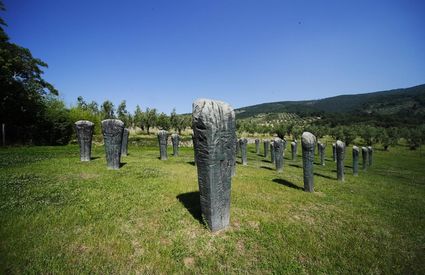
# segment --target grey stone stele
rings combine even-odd
[[[372,166],[373,158],[373,148],[370,146],[367,147],[368,151],[368,166]]]
[[[173,133],[171,136],[171,139],[173,147],[173,156],[179,156],[179,145],[180,137],[177,133]]]
[[[276,138],[273,143],[274,152],[276,169],[277,172],[281,172],[283,171],[284,163],[284,142],[282,139],[278,138]]]
[[[270,151],[271,163],[275,163],[275,156],[274,145],[274,141],[272,141],[274,140],[270,141]]]
[[[326,144],[322,143],[318,143],[319,153],[320,160],[320,164],[323,166],[325,166],[325,152]]]
[[[120,167],[121,150],[122,144],[122,140],[124,128],[124,124],[121,120],[115,119],[106,119],[101,122],[106,154],[107,164],[108,169],[119,169]]]
[[[353,166],[353,174],[354,176],[358,176],[358,168],[359,152],[359,147],[355,146],[353,146],[352,152]]]
[[[303,167],[304,187],[304,191],[309,192],[314,192],[314,178],[313,174],[314,160],[316,137],[312,133],[308,132],[303,132],[301,139],[302,147]]]
[[[367,170],[368,162],[369,162],[368,157],[369,159],[368,154],[368,148],[366,147],[362,147],[362,170],[365,171]]]
[[[339,140],[336,143],[336,149],[337,167],[337,180],[340,181],[344,181],[344,167],[345,149],[345,143]]]
[[[236,165],[237,155],[237,151],[239,147],[239,140],[237,138],[236,132],[235,130],[235,135],[233,139],[234,140],[233,145],[234,149],[233,164],[231,168],[231,177],[237,176],[236,175]]]
[[[159,144],[160,152],[160,160],[167,160],[167,150],[168,136],[168,132],[164,130],[160,130],[157,134]]]
[[[242,165],[247,165],[247,140],[246,138],[242,138],[239,140],[239,144],[241,151],[241,155]]]
[[[291,142],[291,148],[292,156],[292,160],[296,160],[297,154],[297,143],[295,142]]]
[[[264,145],[264,158],[267,158],[268,156],[268,152],[270,144],[270,141],[266,139],[266,140],[263,141]]]
[[[260,153],[260,140],[259,139],[255,139],[256,154],[259,155]]]
[[[333,160],[335,163],[336,161],[336,145],[334,142],[332,145]]]
[[[124,127],[123,133],[121,149],[121,156],[127,156],[128,154],[128,141],[129,133],[129,129],[125,128]]]
[[[94,129],[94,123],[91,122],[86,120],[81,120],[76,122],[75,123],[75,127],[78,141],[80,148],[80,160],[83,161],[90,161],[91,159],[91,152],[92,140]]]
[[[199,99],[194,102],[192,115],[193,119],[193,128],[196,141],[198,180],[200,195],[201,212],[203,217],[212,232],[223,229],[229,225],[230,213],[231,176],[236,157],[236,131],[235,114],[233,108],[225,102],[206,99]]]

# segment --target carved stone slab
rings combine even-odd
[[[337,170],[337,180],[340,181],[344,181],[344,167],[345,149],[345,143],[339,140],[336,142],[336,146]]]
[[[123,133],[124,129],[124,124],[121,120],[113,119],[106,119],[101,122],[106,154],[107,164],[108,169],[119,169],[120,167],[121,150]]]
[[[270,141],[266,139],[266,140],[263,141],[264,145],[264,158],[267,158],[268,156],[268,152],[270,144]]]
[[[173,156],[178,156],[179,154],[179,146],[180,136],[177,134],[175,133],[171,135],[171,139],[173,147]]]
[[[241,151],[241,155],[242,165],[247,165],[247,139],[245,138],[243,138],[239,140],[239,144]]]
[[[76,122],[75,123],[75,127],[78,141],[80,148],[80,160],[83,161],[90,161],[91,159],[91,153],[92,139],[94,128],[94,123],[91,122],[86,120],[81,120]]]
[[[372,166],[373,158],[373,148],[370,146],[366,147],[368,148],[368,166]]]
[[[297,154],[297,143],[295,142],[291,142],[291,146],[292,160],[296,160]]]
[[[314,179],[313,174],[314,154],[315,148],[316,138],[312,133],[308,132],[304,132],[302,135],[301,141],[302,145],[303,166],[304,186],[304,191],[309,192],[314,192]]]
[[[255,139],[256,154],[259,155],[260,153],[260,140],[259,139]]]
[[[122,141],[121,154],[123,156],[127,156],[128,152],[128,142],[129,134],[129,130],[128,128],[124,128]]]
[[[160,130],[157,134],[159,144],[160,152],[160,159],[163,160],[167,160],[167,150],[168,136],[168,132],[164,130]]]
[[[272,141],[274,140],[270,141],[270,155],[271,159],[270,159],[272,163],[275,163],[275,154],[274,145],[274,141]]]
[[[358,169],[359,153],[359,148],[357,146],[353,146],[352,152],[353,166],[353,174],[354,176],[358,176]]]
[[[276,171],[280,173],[281,172],[283,171],[284,163],[284,142],[282,139],[278,138],[276,138],[273,143],[274,153],[274,158],[276,167]]]
[[[369,159],[368,154],[369,152],[367,147],[362,147],[362,170],[365,171],[367,170],[368,162],[369,164]]]

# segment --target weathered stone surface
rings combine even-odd
[[[171,135],[171,139],[173,147],[173,156],[178,156],[179,154],[179,148],[180,136],[177,134],[175,133]]]
[[[80,148],[80,160],[83,161],[90,161],[91,159],[91,151],[92,139],[94,128],[94,123],[91,122],[86,120],[81,120],[76,122],[75,123],[75,127],[78,141]]]
[[[213,232],[225,228],[229,225],[230,211],[231,176],[236,157],[236,146],[235,115],[232,107],[226,103],[207,99],[201,99],[193,102],[193,127],[196,140],[198,179],[202,215],[208,226]]]
[[[106,154],[107,164],[108,169],[119,169],[120,167],[121,150],[123,133],[124,129],[124,124],[121,120],[113,119],[106,119],[101,122]]]
[[[373,148],[370,146],[367,147],[368,151],[368,166],[372,166],[373,158]]]
[[[358,169],[359,153],[359,148],[357,146],[353,146],[352,152],[353,166],[353,174],[354,176],[358,176]]]
[[[274,140],[270,141],[270,151],[271,163],[274,163],[275,161],[275,156],[274,145],[274,141],[272,141]]]
[[[336,143],[336,149],[337,167],[337,180],[340,181],[344,181],[344,167],[345,149],[345,143],[341,141],[338,140]]]
[[[334,142],[332,145],[333,159],[333,161],[336,162],[336,145]]]
[[[163,160],[167,160],[167,150],[168,136],[168,132],[164,130],[160,130],[157,134],[159,144],[160,154],[160,159]]]
[[[121,156],[127,156],[128,152],[128,144],[129,130],[126,128],[124,128],[123,133],[122,143],[121,150]]]
[[[368,148],[366,147],[362,147],[362,170],[365,171],[367,170],[368,162],[369,162],[368,157]]]
[[[266,139],[266,140],[263,141],[264,145],[264,158],[267,158],[268,156],[268,152],[270,144],[270,141]]]
[[[284,143],[282,139],[278,138],[276,138],[273,143],[274,153],[274,154],[276,169],[277,172],[281,172],[283,171],[284,163]]]
[[[259,155],[260,153],[260,140],[259,139],[255,139],[256,154]]]
[[[247,165],[247,139],[245,138],[243,138],[239,140],[239,144],[241,151],[241,155],[242,165]]]
[[[304,132],[302,135],[301,141],[302,145],[303,167],[304,185],[304,191],[309,192],[314,192],[314,184],[313,169],[315,149],[316,137],[312,134],[309,132]]]
[[[322,143],[318,143],[319,152],[320,164],[323,166],[325,166],[325,152],[326,144]]]
[[[296,160],[297,154],[297,143],[295,142],[291,142],[291,148],[292,156],[292,160]]]

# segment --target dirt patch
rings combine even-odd
[[[195,259],[192,257],[185,257],[183,260],[185,267],[189,268],[193,267],[195,263]]]

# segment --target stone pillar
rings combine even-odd
[[[164,130],[160,130],[157,135],[159,144],[160,152],[160,159],[163,160],[167,160],[167,150],[168,136],[168,132]]]
[[[124,124],[121,120],[113,119],[106,119],[101,122],[106,154],[107,164],[108,169],[120,169],[121,148],[122,144],[122,139],[124,128]]]
[[[179,144],[180,138],[178,134],[175,133],[171,135],[171,137],[173,148],[173,156],[178,156],[179,154]]]
[[[336,145],[334,142],[332,145],[333,160],[335,163],[336,161]]]
[[[255,139],[256,154],[259,155],[260,153],[260,140],[259,139]]]
[[[211,231],[215,231],[226,228],[229,224],[230,212],[231,178],[232,170],[235,162],[236,148],[235,117],[234,111],[231,106],[224,102],[206,99],[201,99],[193,102],[193,126],[196,142],[198,179],[201,209],[203,217]]]
[[[264,158],[267,158],[268,156],[268,150],[270,145],[270,141],[266,139],[266,140],[263,141],[264,145]]]
[[[314,160],[316,137],[312,134],[309,132],[304,132],[301,139],[302,143],[303,170],[304,182],[304,191],[309,192],[314,192],[314,178],[313,174]]]
[[[325,152],[326,144],[322,143],[318,143],[319,152],[320,160],[320,164],[323,166],[325,166]]]
[[[274,146],[274,142],[272,139],[270,142],[270,151],[271,163],[274,163],[275,161],[275,155]]]
[[[297,152],[297,143],[295,142],[291,142],[291,148],[292,156],[292,160],[296,160]]]
[[[91,159],[91,153],[92,139],[94,128],[94,123],[91,122],[86,120],[81,120],[76,122],[75,123],[75,127],[78,141],[80,148],[80,160],[83,161],[90,161]]]
[[[368,158],[368,148],[366,147],[362,147],[362,170],[365,171],[367,170],[368,162],[369,161]]]
[[[284,143],[282,139],[278,138],[276,138],[273,143],[274,153],[274,154],[276,169],[277,172],[281,172],[283,171],[284,163],[283,153],[284,149]]]
[[[368,151],[368,166],[372,166],[373,158],[373,148],[370,146],[367,147]]]
[[[353,165],[352,163],[353,169],[353,174],[354,176],[358,176],[358,166],[359,152],[359,148],[357,146],[353,146],[352,153]]]
[[[336,149],[337,167],[337,180],[340,181],[344,181],[344,167],[345,149],[345,143],[341,141],[338,140],[336,143]]]
[[[123,133],[122,143],[121,152],[121,156],[127,156],[128,152],[128,144],[129,130],[126,128],[124,128]]]
[[[246,138],[242,138],[239,140],[239,144],[241,151],[241,155],[242,165],[247,165],[247,140]]]

